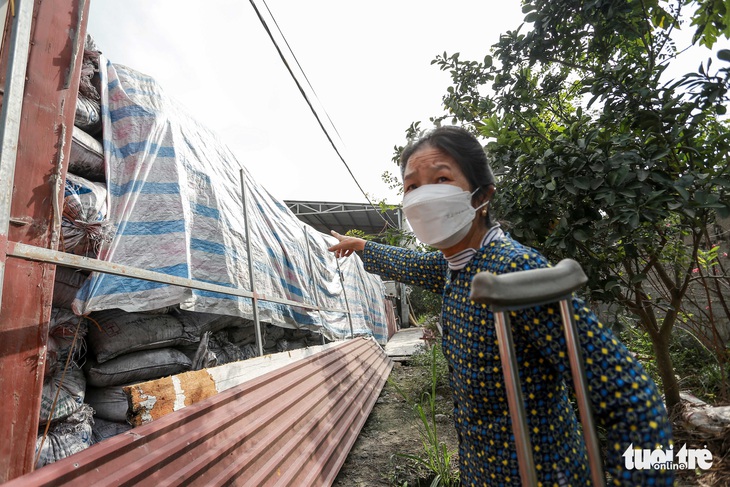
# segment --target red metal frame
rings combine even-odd
[[[8,240],[50,249],[54,232],[53,198],[62,198],[50,183],[56,175],[64,179],[69,156],[88,12],[88,3],[76,0],[55,0],[51,2],[36,0],[34,7],[34,21],[31,37],[15,173],[10,228],[0,251],[5,259]],[[33,470],[40,405],[48,327],[50,317],[55,265],[7,257],[0,315],[0,398],[0,437],[0,483]],[[4,50],[0,68],[0,86],[4,85],[8,50]],[[10,35],[9,30],[4,33],[7,44]],[[81,42],[73,42],[77,35]]]

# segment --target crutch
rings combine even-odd
[[[571,294],[588,281],[579,263],[567,258],[553,267],[516,272],[499,275],[486,272],[478,273],[473,279],[470,298],[476,302],[490,305],[495,314],[495,324],[501,362],[504,373],[506,389],[519,465],[519,471],[523,486],[537,487],[537,479],[520,381],[510,325],[507,311],[559,302],[564,329],[567,349],[588,456],[593,486],[605,487],[599,447],[587,393],[587,384],[577,337],[577,329],[571,310]]]

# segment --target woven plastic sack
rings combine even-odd
[[[56,266],[53,294],[53,299],[52,303],[55,308],[72,309],[72,304],[80,287],[81,287],[88,276],[88,272],[60,266]]]
[[[43,384],[40,413],[40,424],[45,424],[49,421],[60,421],[74,414],[83,404],[85,395],[86,381],[83,371],[72,361],[64,374],[63,368],[59,368],[57,372],[45,380]]]
[[[109,241],[112,237],[111,230],[106,220],[107,210],[107,194],[106,185],[102,183],[95,183],[79,176],[69,173],[66,177],[62,223],[62,245],[63,251],[89,257],[97,257],[99,248],[103,241]]]
[[[131,425],[125,422],[109,421],[95,416],[93,427],[92,425],[93,441],[94,443],[98,443],[104,440],[133,429]]]
[[[88,387],[86,393],[86,403],[90,405],[95,411],[95,417],[105,419],[111,421],[122,422],[126,421],[128,408],[129,408],[128,399],[121,386],[112,386],[110,387]]]
[[[191,369],[192,361],[182,352],[172,348],[162,348],[164,349],[149,350],[134,352],[117,357],[101,364],[89,360],[85,369],[88,384],[97,387],[105,387],[146,381],[180,373]]]
[[[73,130],[72,142],[69,159],[68,171],[74,174],[85,178],[92,181],[105,182],[105,173],[103,151],[101,143],[92,136],[75,126]]]
[[[182,322],[174,316],[165,314],[128,313],[121,310],[116,309],[92,313],[91,318],[95,321],[95,325],[90,328],[88,336],[89,349],[93,352],[98,363],[103,363],[118,356],[132,352],[190,344],[199,341],[200,337],[188,332]]]
[[[93,422],[93,410],[87,405],[83,405],[72,415],[62,422],[56,423],[49,428],[48,435],[44,438],[42,432],[38,437],[36,443],[36,453],[39,457],[35,468],[40,468],[82,451],[93,444],[92,426]]]
[[[49,335],[46,357],[46,376],[54,376],[64,367],[69,355],[73,355],[70,360],[75,361],[81,358],[86,350],[85,336],[88,330],[88,324],[86,319],[76,316],[69,310],[53,307],[49,325]]]

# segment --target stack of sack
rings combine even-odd
[[[56,270],[46,363],[40,413],[40,427],[36,447],[36,469],[87,448],[93,443],[94,410],[85,401],[87,382],[83,367],[86,356],[85,341],[89,323],[87,319],[73,315],[71,306],[78,290],[88,276],[88,272],[58,266]],[[77,99],[68,170],[64,192],[61,233],[61,250],[83,256],[96,257],[100,242],[111,237],[105,223],[107,204],[107,192],[101,139],[102,135],[100,96],[99,53],[91,37],[87,36],[84,52],[80,85]]]
[[[103,132],[102,128],[99,65],[99,53],[91,37],[87,36],[84,52],[79,91],[77,97],[76,110],[69,161],[64,194],[64,205],[62,214],[61,247],[63,251],[89,257],[97,257],[100,243],[113,237],[106,223],[108,199],[102,142]]]
[[[89,447],[94,441],[94,410],[86,401],[87,378],[83,368],[86,357],[86,337],[89,327],[89,320],[74,315],[70,306],[89,272],[57,266],[53,294],[53,306],[49,328],[48,347],[40,414],[40,428],[36,446],[36,469]],[[91,37],[87,36],[84,52],[79,91],[77,95],[75,116],[69,162],[64,192],[61,233],[61,250],[83,256],[96,257],[100,243],[111,238],[110,231],[105,224],[107,209],[107,193],[102,144],[99,62],[99,53]]]
[[[84,403],[86,391],[86,377],[80,366],[80,362],[85,354],[84,339],[88,329],[85,319],[74,315],[71,311],[54,307],[49,325],[49,335],[40,412],[40,430],[36,445],[36,469],[84,449],[91,445],[93,412],[89,406]]]
[[[68,268],[58,267],[49,337],[47,365],[43,390],[39,435],[37,442],[38,468],[84,449],[95,443],[133,428],[128,421],[129,402],[123,387],[188,371],[216,366],[258,356],[253,322],[242,318],[184,311],[172,306],[155,312],[134,313],[116,309],[95,312],[86,317],[75,316],[69,308],[85,274]],[[287,329],[271,324],[262,324],[263,351],[268,354],[321,344],[322,336],[308,330]]]

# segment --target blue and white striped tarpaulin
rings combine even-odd
[[[250,290],[241,173],[243,167],[256,292],[263,295],[335,309],[346,309],[345,292],[355,334],[371,334],[381,343],[388,341],[383,287],[379,278],[365,272],[357,255],[340,261],[346,287],[343,293],[335,258],[327,249],[336,240],[305,225],[291,211],[256,182],[228,148],[212,132],[190,117],[178,103],[168,97],[153,78],[101,58],[103,141],[109,202],[108,222],[115,230],[114,237],[100,248],[99,259],[234,288]],[[177,305],[186,310],[254,318],[251,299],[94,272],[77,295],[73,308],[77,315],[116,307],[128,311],[145,311]],[[317,311],[259,300],[260,320],[286,327],[305,327],[319,329],[329,338],[339,338],[350,335],[350,324],[345,313]]]

